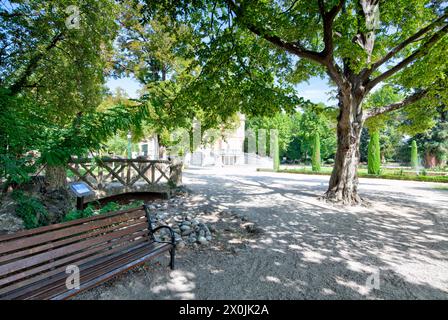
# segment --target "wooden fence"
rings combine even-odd
[[[69,176],[70,182],[82,181],[89,185],[96,193],[96,198],[131,192],[152,192],[165,193],[182,184],[182,164],[164,160],[128,159],[72,159],[67,166],[70,172]]]

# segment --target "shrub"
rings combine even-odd
[[[89,204],[84,210],[79,210],[75,209],[66,214],[63,220],[64,222],[84,218],[90,217],[94,215],[95,215],[95,210],[93,206],[94,205]]]
[[[16,213],[23,221],[26,229],[30,229],[35,228],[42,226],[48,225],[49,221],[48,217],[48,213],[43,205],[37,198],[30,196],[25,196],[22,191],[14,191],[12,195],[13,199],[17,202]]]

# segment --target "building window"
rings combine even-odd
[[[147,157],[148,155],[148,144],[142,144],[141,147],[142,153],[144,157]]]

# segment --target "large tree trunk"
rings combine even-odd
[[[430,153],[431,152],[427,152],[425,155],[425,168],[429,168],[430,169],[436,167],[439,163],[436,156],[435,155]]]
[[[340,113],[338,118],[337,133],[337,149],[333,171],[330,179],[329,186],[324,198],[332,202],[336,202],[351,205],[361,204],[361,199],[358,194],[358,185],[357,168],[360,156],[359,151],[360,140],[363,123],[360,105],[362,100],[362,95],[354,96],[349,88],[349,93],[339,92],[339,100]]]
[[[45,178],[47,186],[47,191],[49,192],[57,190],[66,189],[67,185],[67,175],[66,170],[64,166],[52,166],[48,165],[45,170]]]

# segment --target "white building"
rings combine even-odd
[[[255,165],[272,167],[272,159],[265,157],[260,157],[255,154],[248,154],[244,153],[245,134],[245,116],[241,114],[239,120],[238,127],[234,130],[222,132],[215,130],[214,139],[213,143],[202,144],[197,150],[192,153],[187,153],[182,160],[186,165],[201,166],[222,166]],[[139,143],[139,156],[143,156],[152,159],[159,159],[157,137],[154,136]],[[162,158],[168,158],[165,151]]]

